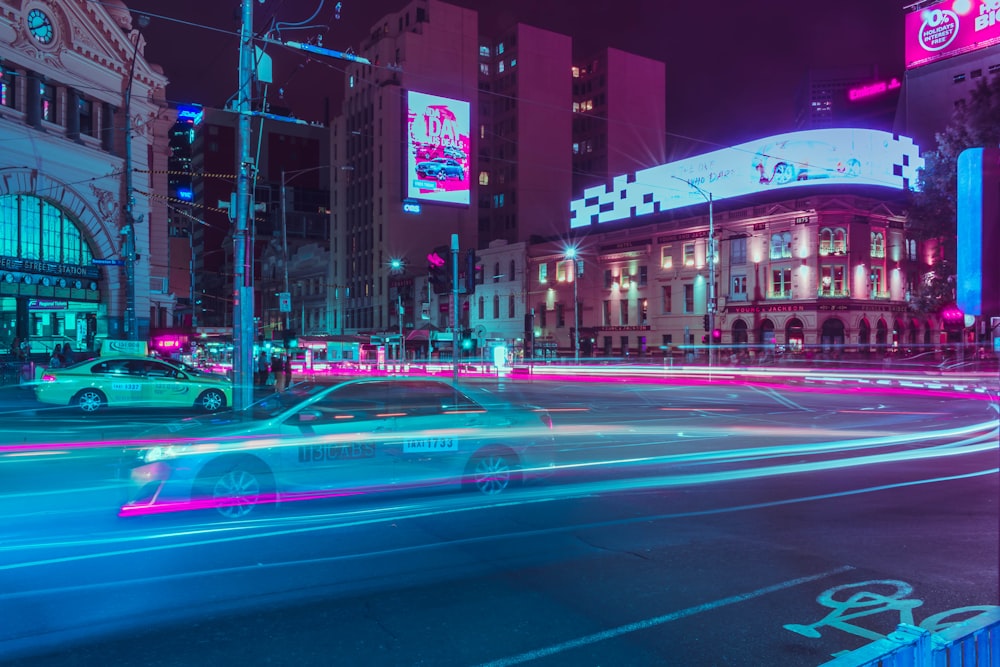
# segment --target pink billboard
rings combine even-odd
[[[407,116],[406,197],[433,203],[446,203],[468,205],[470,201],[471,177],[470,106],[468,102],[417,92],[409,91],[407,95]]]
[[[945,0],[905,15],[905,60],[907,69],[923,66],[940,60],[992,46],[1000,43],[1000,0]]]

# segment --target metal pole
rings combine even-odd
[[[284,292],[289,293],[288,253],[287,234],[287,217],[286,200],[285,171],[282,167],[281,173],[280,198],[280,208],[282,232],[283,256],[284,280]],[[286,331],[290,329],[290,311],[285,313],[285,324],[284,328]]]
[[[197,326],[197,317],[198,305],[196,302],[196,278],[194,252],[194,243],[193,238],[194,226],[193,221],[189,221],[189,259],[190,287],[189,291],[192,310],[191,323],[193,333]]]
[[[136,309],[136,284],[135,277],[136,243],[132,173],[133,166],[132,162],[131,99],[140,33],[136,30],[134,48],[124,98],[125,133],[124,142],[125,155],[124,186],[124,224],[122,229],[125,260],[126,286],[126,305],[124,321],[125,332],[128,340],[134,341],[138,340]]]
[[[249,247],[250,182],[254,168],[251,159],[250,95],[251,91],[253,62],[252,26],[253,22],[253,0],[243,0],[239,55],[239,72],[237,108],[239,114],[238,149],[239,158],[236,209],[236,229],[234,235],[234,308],[233,338],[234,346],[233,371],[233,407],[239,411],[253,403],[252,368],[253,334],[253,275],[249,269],[252,251]]]
[[[574,330],[575,334],[574,351],[575,363],[579,366],[580,356],[580,328],[579,315],[578,286],[578,270],[579,262],[574,253],[573,264],[573,284],[574,306]]]
[[[453,378],[456,382],[459,376],[458,337],[459,305],[458,303],[459,287],[459,272],[458,265],[459,243],[458,234],[451,234],[452,285],[452,316]]]
[[[709,267],[709,301],[708,305],[709,323],[709,349],[708,364],[710,369],[713,365],[716,354],[714,336],[716,312],[716,303],[715,286],[716,280],[715,257],[714,223],[713,216],[713,201],[712,194],[710,191],[707,196],[709,208],[709,233],[708,256],[707,260]]]
[[[405,345],[403,317],[404,309],[403,310],[402,293],[397,293],[398,305],[398,318],[400,338],[400,361],[405,363]]]

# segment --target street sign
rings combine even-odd
[[[279,298],[279,312],[287,313],[291,312],[291,297],[290,292],[282,292],[278,294]]]
[[[103,265],[124,266],[124,260],[120,259],[114,259],[92,258],[92,265]]]

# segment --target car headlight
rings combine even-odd
[[[141,460],[145,463],[149,463],[176,458],[190,452],[193,446],[187,445],[168,445],[166,446],[157,446],[144,450],[140,455]]]

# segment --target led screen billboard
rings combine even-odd
[[[907,14],[905,18],[904,39],[905,63],[907,70],[957,55],[1000,44],[1000,0],[946,0]]]
[[[598,186],[584,191],[584,198],[571,201],[571,228],[622,220],[704,203],[709,194],[716,200],[805,186],[828,185],[834,186],[855,185],[878,186],[900,190],[917,186],[917,169],[924,165],[918,149],[911,139],[882,131],[862,129],[820,129],[781,134],[616,177],[610,186]]]
[[[468,102],[408,90],[406,127],[407,131],[406,171],[405,176],[406,187],[405,198],[427,202],[469,205],[470,201],[471,158],[470,125],[470,106]]]

